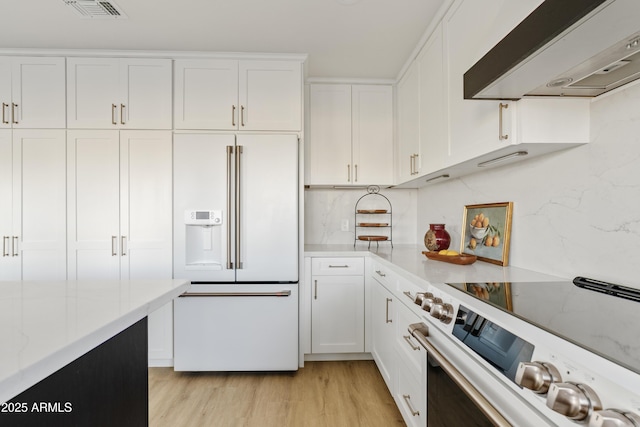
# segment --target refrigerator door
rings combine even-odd
[[[234,262],[233,213],[228,210],[233,207],[234,182],[233,151],[236,136],[205,133],[176,133],[174,140],[174,277],[197,281],[234,282],[235,278]],[[209,223],[195,218],[197,213],[205,213],[218,210],[222,220]],[[193,220],[188,219],[191,212],[195,213]]]
[[[236,251],[239,257],[236,267],[236,281],[241,282],[298,282],[298,141],[296,135],[274,135],[237,135],[236,155],[240,157],[236,162],[238,182],[236,182],[237,212],[236,242],[239,246]]]

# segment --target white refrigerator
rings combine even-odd
[[[174,136],[174,277],[192,280],[191,290],[174,302],[174,369],[182,371],[221,371],[296,370],[298,366],[298,268],[299,250],[298,227],[299,204],[298,137],[290,134],[220,134],[204,133],[179,133]]]

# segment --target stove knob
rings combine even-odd
[[[442,303],[442,299],[437,297],[434,297],[432,293],[431,295],[429,292],[429,296],[425,295],[425,297],[423,300],[421,307],[423,310],[429,312],[434,304]]]
[[[587,385],[575,383],[567,382],[565,383],[552,383],[549,389],[546,402],[546,405],[553,410],[571,419],[579,421],[584,420],[594,411],[598,411],[602,409],[602,405],[600,400],[594,391]]]
[[[432,296],[434,295],[429,292],[417,292],[416,295],[414,302],[417,305],[421,306],[425,298],[430,297],[434,297]]]
[[[445,324],[449,324],[453,319],[454,308],[451,304],[445,303],[439,302],[441,303],[436,303],[432,305],[430,312],[431,316],[438,319]]]
[[[627,412],[617,409],[608,409],[594,412],[592,416],[590,417],[588,427],[640,427],[640,416],[632,412]]]
[[[533,361],[535,362],[520,362],[517,370],[515,379],[516,383],[525,388],[529,389],[538,394],[546,394],[548,391],[551,384],[554,383],[562,382],[561,376],[558,370],[552,364]]]

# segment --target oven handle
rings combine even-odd
[[[472,400],[487,417],[497,426],[511,427],[512,426],[456,368],[425,338],[430,334],[427,325],[421,323],[409,324],[408,330],[411,335],[424,347],[428,354],[436,360],[440,366],[449,376]]]
[[[288,297],[292,294],[290,290],[282,290],[284,291],[266,292],[199,292],[184,293],[178,296],[180,297],[250,297]]]

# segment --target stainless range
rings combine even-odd
[[[455,403],[450,410],[442,409],[453,399],[437,397],[447,385],[431,385],[427,374],[427,426],[455,425],[490,425],[539,426],[545,425],[572,426],[579,424],[594,426],[640,426],[640,297],[637,290],[577,277],[574,282],[452,283],[442,286],[430,286],[425,293],[416,293],[413,301],[423,308],[423,322],[409,326],[409,331],[425,348],[429,356],[429,365],[443,369],[455,384],[480,410],[481,415],[473,414],[462,420],[463,412]]]

